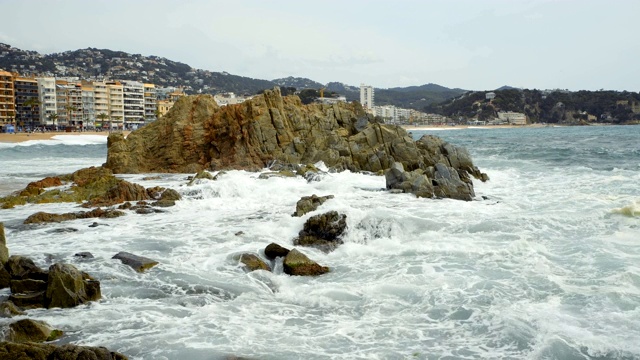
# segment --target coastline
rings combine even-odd
[[[107,137],[110,132],[102,131],[70,132],[56,131],[58,132],[49,132],[41,133],[43,132],[29,133],[0,133],[0,143],[16,143],[36,140],[51,140],[55,136],[62,135],[69,136],[92,135],[101,135]],[[127,136],[131,131],[123,131],[124,135]]]
[[[404,129],[408,131],[415,130],[421,131],[424,130],[445,130],[468,129],[509,129],[532,128],[539,128],[551,126],[544,124],[529,124],[527,125],[457,125],[453,126],[449,125],[399,125]]]

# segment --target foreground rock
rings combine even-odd
[[[108,209],[104,210],[99,208],[88,211],[83,211],[71,213],[58,214],[42,212],[38,212],[29,216],[24,222],[24,224],[30,224],[45,223],[69,221],[71,220],[93,218],[116,218],[125,215],[125,213],[121,211]]]
[[[124,264],[129,266],[138,272],[143,272],[160,263],[156,261],[149,258],[144,257],[136,255],[126,252],[120,252],[111,258],[120,260]]]
[[[259,170],[276,161],[286,164],[312,164],[322,161],[329,167],[338,171],[342,170],[379,172],[387,169],[399,161],[407,171],[422,169],[433,180],[441,169],[435,165],[441,163],[456,172],[461,180],[472,187],[470,176],[485,180],[464,149],[442,142],[427,140],[417,143],[401,127],[376,123],[371,115],[367,114],[358,103],[326,105],[317,104],[302,105],[298,97],[282,97],[277,87],[241,104],[219,107],[210,94],[182,97],[163,118],[129,134],[125,140],[123,134],[110,134],[108,141],[108,153],[106,167],[117,173],[178,172],[193,173],[205,170],[236,169]],[[449,194],[449,191],[434,190],[434,194]],[[455,194],[455,198],[466,198]]]
[[[290,251],[290,250],[279,245],[274,243],[270,243],[265,249],[264,252],[266,257],[270,260],[274,260],[278,257],[285,257]]]
[[[50,308],[56,307],[65,308],[73,307],[90,301],[95,301],[101,299],[101,294],[99,282],[92,279],[87,275],[81,272],[71,264],[58,264],[50,265],[48,279],[45,296],[45,307]]]
[[[296,249],[292,249],[283,260],[283,269],[286,274],[300,276],[317,276],[329,272],[329,268],[318,264]]]
[[[346,228],[346,215],[337,213],[336,211],[331,211],[326,213],[310,217],[305,223],[303,229],[299,232],[299,236],[293,241],[294,245],[315,247],[326,252],[332,251],[338,246],[343,243],[340,237]]]
[[[7,330],[5,331],[6,335],[4,340],[18,343],[31,342],[39,342],[52,341],[57,339],[64,335],[62,331],[53,328],[45,322],[29,319],[23,319],[10,324],[9,325]]]
[[[110,351],[103,347],[92,347],[80,346],[69,344],[58,346],[49,344],[27,343],[0,342],[0,359],[7,360],[127,360],[127,357],[119,353]]]
[[[244,264],[246,268],[249,272],[251,271],[260,270],[271,271],[271,267],[259,257],[254,254],[247,253],[240,255],[239,260],[243,265]]]
[[[4,266],[9,258],[9,253],[8,249],[6,245],[6,239],[5,234],[4,223],[0,221],[0,266],[4,267]]]
[[[332,195],[323,196],[319,197],[314,194],[310,196],[303,197],[296,203],[296,210],[292,216],[300,217],[307,213],[315,210],[327,200],[335,197]]]

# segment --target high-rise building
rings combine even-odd
[[[0,71],[0,126],[4,127],[5,125],[14,124],[15,118],[15,104],[14,81],[14,77],[12,73],[5,71]]]
[[[128,129],[136,129],[144,124],[145,119],[144,84],[136,81],[122,81],[123,89],[124,113],[124,126]]]
[[[149,123],[156,120],[157,106],[157,102],[156,89],[154,84],[144,84],[144,115],[145,123]]]
[[[362,84],[360,86],[360,102],[364,109],[369,111],[373,111],[374,101],[374,87]]]
[[[109,91],[106,83],[102,81],[96,81],[92,82],[94,94],[94,107],[95,115],[96,119],[94,124],[96,128],[107,128],[109,123],[110,116],[109,107]]]
[[[40,122],[38,86],[37,80],[34,78],[21,77],[17,76],[14,81],[15,100],[16,120],[18,127],[32,129]]]
[[[124,125],[124,103],[123,86],[120,82],[116,81],[110,81],[106,83],[109,96],[109,126],[112,128],[123,129]]]
[[[92,85],[88,83],[84,83],[81,88],[82,98],[82,123],[83,129],[95,129],[96,116],[95,105],[95,93],[94,89]]]
[[[64,80],[56,80],[56,102],[58,119],[57,124],[61,127],[69,127],[77,129],[82,128],[82,88],[80,84],[66,81]]]
[[[38,86],[38,93],[40,105],[40,125],[52,126],[57,124],[57,120],[53,119],[57,116],[56,89],[56,83],[55,78],[51,77],[36,78]]]

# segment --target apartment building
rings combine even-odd
[[[144,84],[136,81],[122,81],[123,91],[124,113],[124,121],[123,125],[125,129],[136,129],[144,124],[145,120]]]
[[[156,120],[157,108],[157,102],[156,89],[154,84],[144,84],[144,119],[145,123],[149,123]]]
[[[360,102],[364,109],[369,111],[370,112],[374,111],[373,110],[374,104],[374,88],[371,86],[366,85],[361,83],[360,88]]]
[[[38,93],[40,106],[39,119],[39,125],[45,125],[50,126],[54,125],[53,116],[57,114],[56,89],[56,80],[52,77],[42,77],[40,78],[36,78],[38,89]]]
[[[110,81],[106,83],[108,92],[109,116],[109,120],[108,118],[110,128],[123,129],[124,127],[124,87],[120,82],[116,81]]]
[[[38,84],[37,80],[34,78],[18,77],[20,76],[14,78],[15,107],[16,113],[16,121],[19,128],[25,128],[32,129],[39,123],[40,117],[39,113],[40,109],[39,105]]]
[[[95,120],[94,125],[96,128],[100,128],[107,127],[110,112],[109,111],[109,91],[106,83],[94,81],[92,85],[94,93],[94,104]]]
[[[512,112],[498,112],[498,119],[504,122],[515,125],[526,125],[527,121],[526,115],[524,113]]]
[[[95,129],[96,116],[95,103],[95,93],[94,89],[92,85],[88,83],[84,83],[81,87],[82,117],[82,129]]]
[[[0,126],[4,127],[5,125],[14,124],[15,120],[15,104],[14,81],[14,76],[12,73],[5,71],[0,71]]]
[[[56,80],[56,100],[58,120],[57,125],[62,128],[69,127],[76,129],[81,129],[83,125],[82,104],[82,84],[70,82],[63,80]]]

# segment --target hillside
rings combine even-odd
[[[495,98],[491,100],[486,99],[486,92],[466,92],[462,96],[439,103],[426,106],[423,110],[455,118],[486,120],[497,117],[498,111],[509,111],[525,113],[531,123],[573,123],[596,122],[619,123],[632,123],[640,120],[640,94],[626,91],[582,91],[572,92],[560,90],[554,91],[507,88],[503,90],[494,90]]]

